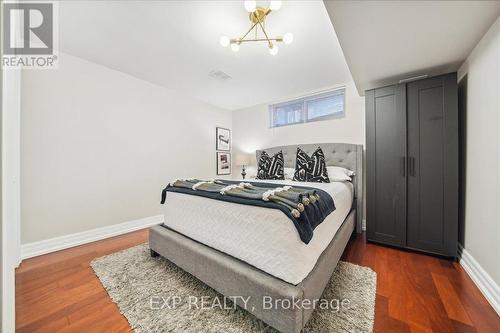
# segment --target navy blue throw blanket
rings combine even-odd
[[[161,204],[165,203],[167,192],[172,192],[193,195],[229,202],[254,206],[277,209],[281,210],[284,214],[290,218],[297,230],[301,239],[304,243],[308,244],[312,238],[314,229],[332,212],[335,210],[334,202],[331,196],[326,192],[322,190],[310,187],[298,186],[293,185],[294,188],[300,188],[306,190],[315,190],[321,198],[313,204],[306,205],[303,213],[301,213],[299,218],[295,218],[287,208],[277,203],[270,201],[259,200],[227,195],[223,195],[217,192],[210,192],[198,190],[193,190],[189,188],[175,187],[168,185],[162,192]],[[256,182],[248,182],[259,187],[271,188],[282,187],[283,184],[266,183]],[[225,183],[230,184],[239,184],[241,181],[220,180]]]

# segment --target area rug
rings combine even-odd
[[[137,333],[150,332],[277,332],[274,329],[231,302],[214,290],[162,257],[151,258],[147,244],[143,244],[92,261],[91,266],[112,299],[118,306],[121,312],[127,319],[132,329]],[[337,266],[322,296],[322,301],[336,300],[335,306],[317,306],[303,332],[372,332],[373,328],[376,285],[376,273],[369,268],[340,261]],[[340,300],[349,302],[341,304]]]

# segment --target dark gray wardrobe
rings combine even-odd
[[[457,79],[456,72],[426,79],[369,90],[365,93],[366,109],[367,227],[367,237],[369,241],[451,257],[457,257],[458,219],[458,121],[457,98]]]

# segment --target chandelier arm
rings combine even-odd
[[[240,39],[242,40],[255,28],[258,23],[254,23],[251,27]]]
[[[278,37],[276,38],[268,38],[270,39],[263,38],[251,39],[241,40],[242,44],[244,42],[260,42],[264,41],[266,42],[271,41],[282,42],[283,40],[282,38]]]
[[[258,23],[260,26],[265,36],[267,41],[268,41],[269,46],[271,49],[273,45],[264,28],[261,21],[259,19]]]

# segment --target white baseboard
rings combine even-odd
[[[164,215],[159,215],[136,220],[95,229],[72,234],[49,239],[21,245],[21,256],[23,260],[29,258],[49,253],[107,238],[127,233],[159,224],[164,222]]]
[[[366,231],[366,219],[362,219],[362,230],[365,231]]]
[[[500,288],[484,269],[480,265],[470,253],[459,243],[459,254],[461,254],[460,264],[464,269],[491,305],[499,316],[500,314]]]

